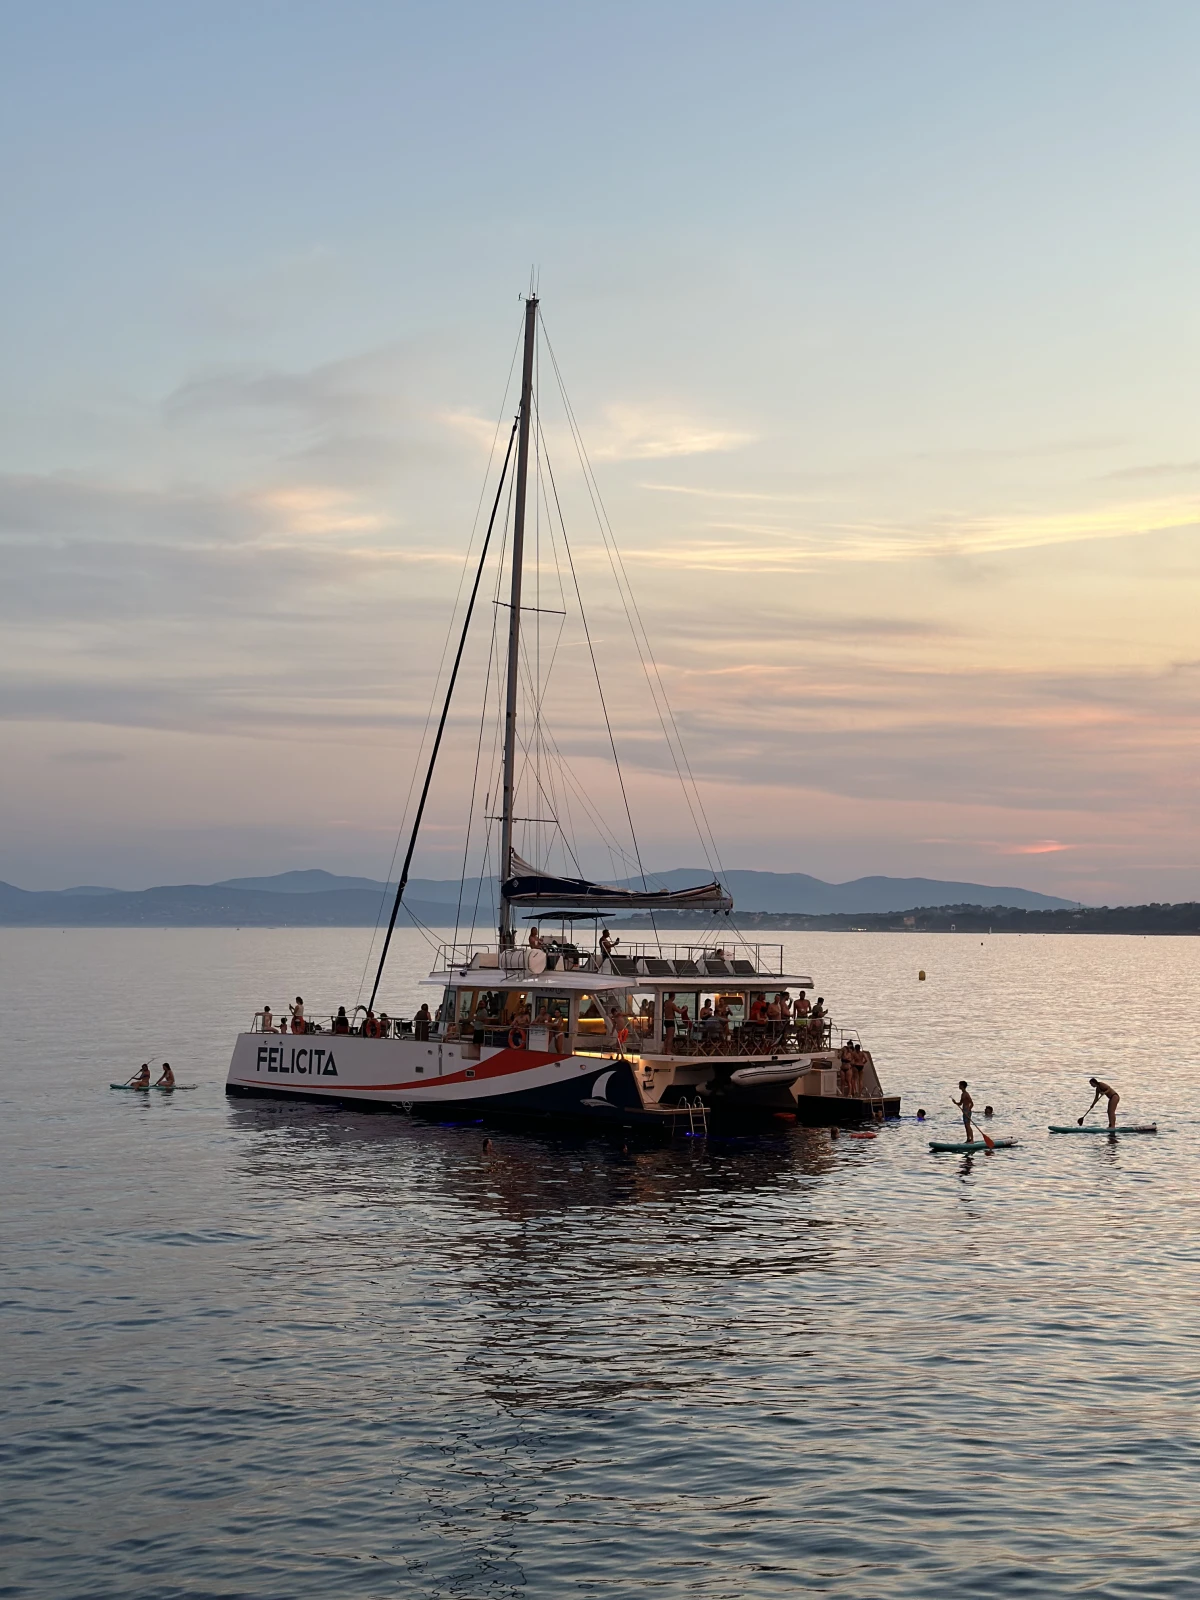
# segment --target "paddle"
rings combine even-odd
[[[968,1126],[968,1143],[974,1138],[980,1139],[988,1150],[995,1150],[995,1141],[987,1134],[977,1127],[972,1121]],[[959,1104],[951,1097],[952,1104]]]

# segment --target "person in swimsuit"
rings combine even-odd
[[[155,1086],[162,1088],[173,1088],[175,1085],[175,1077],[169,1063],[164,1061],[162,1065],[160,1077]]]
[[[150,1069],[148,1063],[143,1063],[137,1074],[130,1081],[132,1087],[148,1087],[150,1082]]]
[[[662,1027],[664,1047],[667,1054],[673,1052],[676,1028],[679,1017],[679,1008],[676,1003],[674,992],[665,994],[662,1007],[663,1017]]]
[[[970,1143],[974,1141],[974,1132],[971,1119],[973,1108],[973,1100],[968,1091],[968,1085],[966,1080],[959,1080],[960,1097],[953,1099],[953,1103],[960,1107],[964,1125],[966,1142]]]
[[[302,998],[297,996],[294,1005],[289,1007],[291,1018],[291,1027],[293,1034],[302,1034],[306,1032],[306,1026],[304,1014],[304,1003]]]
[[[1102,1096],[1106,1096],[1108,1101],[1108,1124],[1110,1128],[1116,1128],[1116,1110],[1120,1097],[1115,1089],[1092,1076],[1088,1083],[1095,1088],[1094,1098],[1088,1109],[1089,1113]],[[1078,1121],[1082,1125],[1083,1117]]]
[[[264,1004],[262,1011],[262,1032],[267,1033],[273,1033],[275,1031],[271,1009],[268,1005]]]

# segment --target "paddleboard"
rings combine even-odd
[[[1114,1128],[1102,1124],[1081,1126],[1075,1125],[1060,1126],[1050,1125],[1048,1132],[1060,1134],[1108,1134],[1112,1133],[1131,1134],[1154,1134],[1158,1132],[1156,1124],[1138,1125],[1119,1125]]]
[[[930,1141],[930,1149],[934,1152],[947,1152],[970,1153],[987,1150],[988,1146],[981,1141],[967,1141],[952,1142]],[[1014,1139],[1007,1139],[1001,1138],[993,1141],[994,1147],[998,1149],[1006,1149],[1015,1147],[1018,1142]]]
[[[198,1086],[192,1085],[175,1085],[111,1083],[109,1089],[118,1090],[130,1090],[136,1092],[148,1092],[152,1089],[156,1089],[160,1092],[175,1092],[179,1090],[192,1090]]]

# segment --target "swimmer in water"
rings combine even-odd
[[[990,1105],[986,1105],[984,1109],[984,1118],[992,1118],[994,1115],[994,1108]]]
[[[1102,1096],[1106,1096],[1108,1103],[1108,1125],[1111,1129],[1116,1127],[1116,1110],[1120,1097],[1117,1091],[1097,1078],[1091,1077],[1088,1083],[1095,1088],[1095,1095],[1086,1115],[1093,1109]],[[1084,1119],[1082,1116],[1078,1121],[1078,1125],[1082,1126]]]

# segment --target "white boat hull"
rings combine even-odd
[[[530,1049],[476,1047],[459,1043],[402,1039],[377,1040],[345,1035],[271,1035],[244,1033],[237,1037],[226,1083],[227,1094],[335,1101],[464,1114],[506,1111],[553,1115],[622,1113],[642,1108],[628,1062],[616,1057],[564,1055]]]

